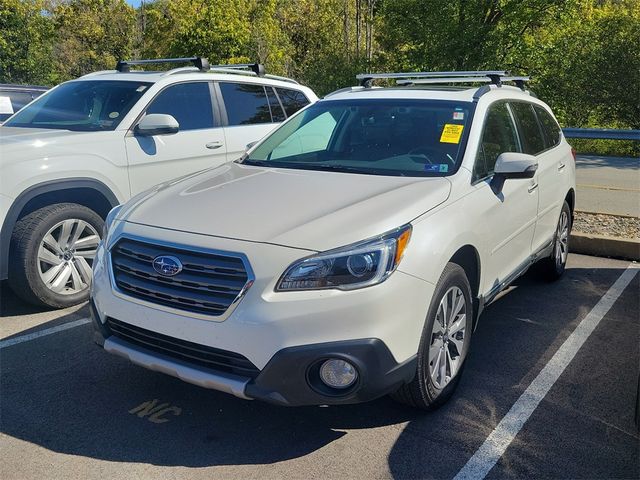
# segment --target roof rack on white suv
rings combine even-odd
[[[163,76],[167,76],[182,73],[206,72],[226,74],[231,74],[262,77],[274,80],[279,80],[298,85],[299,84],[296,80],[282,76],[267,74],[264,65],[257,62],[253,63],[210,65],[206,57],[193,57],[167,58],[162,59],[118,60],[115,70],[108,70],[93,72],[83,76],[83,78],[94,76],[117,73],[138,73],[140,72],[130,70],[130,66],[166,63],[182,63],[191,62],[194,66],[179,67],[162,72]]]
[[[356,75],[356,79],[359,80],[361,86],[366,87],[371,87],[374,80],[379,79],[395,79],[397,84],[404,86],[424,84],[476,83],[490,83],[498,86],[502,86],[503,82],[514,82],[517,87],[524,91],[524,83],[531,79],[527,76],[511,76],[507,71],[501,70],[493,70],[491,71],[452,71],[430,72],[385,73],[364,73]]]

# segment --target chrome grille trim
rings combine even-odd
[[[109,272],[114,294],[126,299],[152,308],[192,317],[216,321],[223,321],[230,315],[253,282],[255,277],[245,254],[184,245],[127,235],[122,235],[110,242],[108,257]],[[151,263],[158,255],[173,255],[179,257],[183,265],[182,271],[174,276],[165,276],[156,272]]]

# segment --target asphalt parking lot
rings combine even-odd
[[[41,311],[17,301],[4,284],[0,299],[0,412],[1,478],[341,478],[454,478],[533,382],[583,320],[605,314],[543,398],[490,471],[486,478],[638,478],[640,474],[640,441],[634,415],[640,360],[640,274],[618,291],[609,310],[598,307],[630,263],[571,254],[566,276],[555,284],[544,283],[531,271],[487,308],[474,335],[471,353],[456,396],[440,410],[428,414],[409,410],[386,398],[367,404],[337,407],[281,408],[205,390],[141,368],[107,354],[93,344],[86,306],[61,312]],[[55,333],[38,336],[56,327]]]

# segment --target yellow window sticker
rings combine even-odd
[[[440,138],[440,143],[446,143],[459,144],[461,136],[463,131],[464,125],[450,124],[445,124]]]

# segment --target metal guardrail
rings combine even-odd
[[[599,139],[622,140],[640,141],[640,130],[607,129],[585,128],[562,128],[565,137],[570,138]]]

